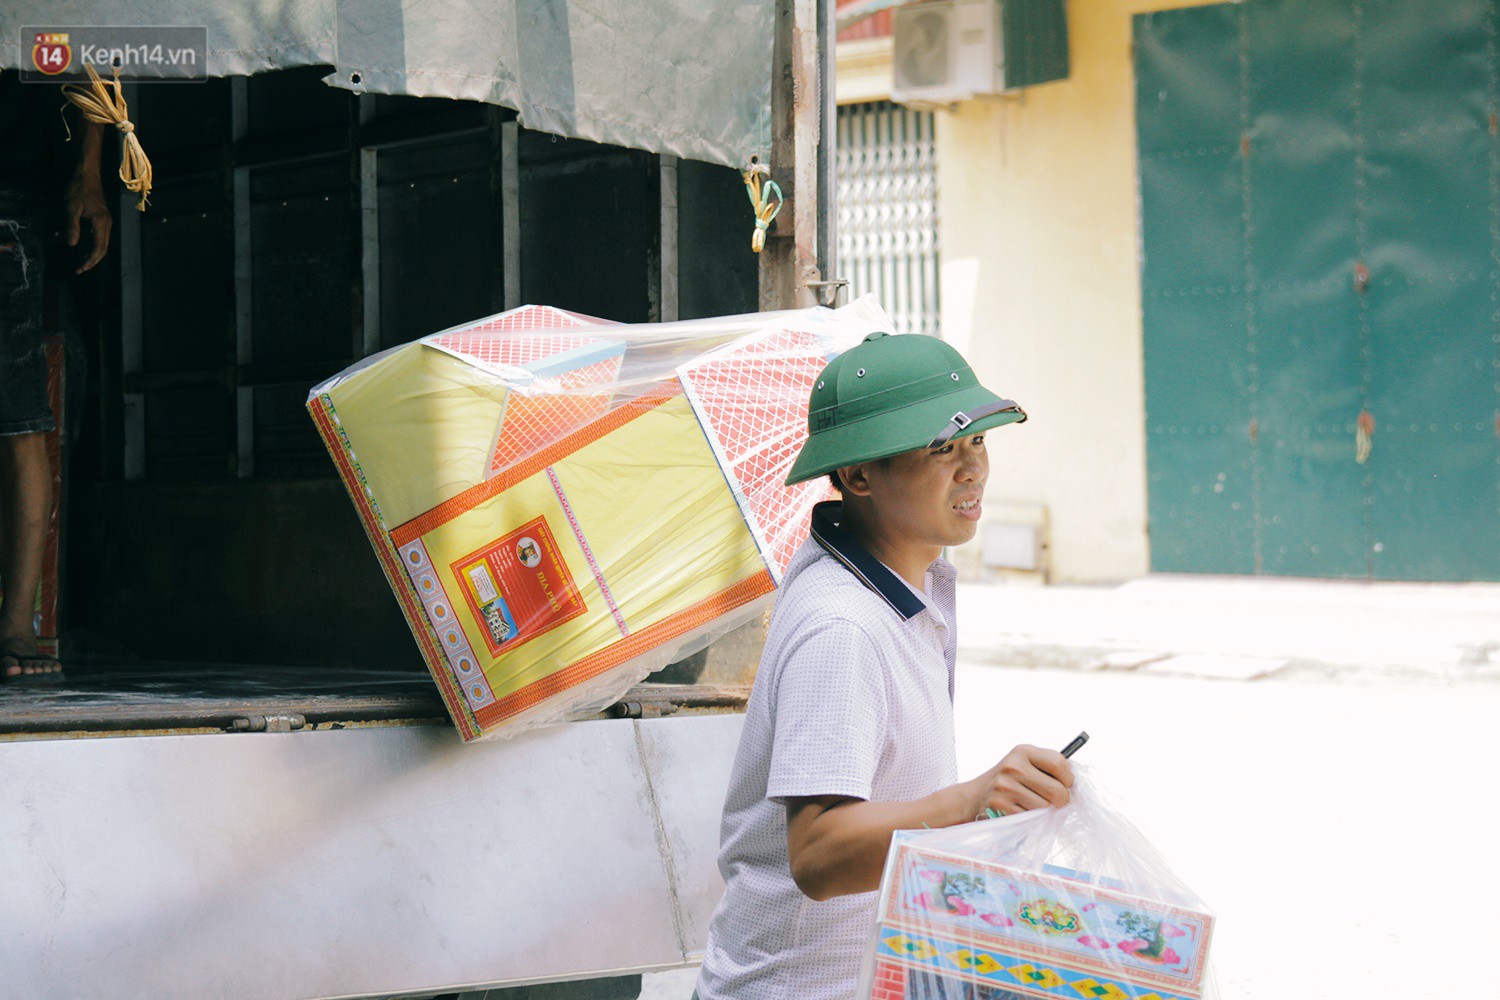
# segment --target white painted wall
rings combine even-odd
[[[1051,578],[1056,581],[1110,581],[1140,576],[1149,570],[1137,185],[1131,21],[1135,13],[1200,4],[1202,0],[1071,0],[1068,5],[1071,77],[1010,95],[966,102],[936,114],[943,336],[965,353],[986,385],[1022,403],[1032,420],[993,434],[986,519],[1049,523]],[[839,100],[866,100],[879,93],[867,42],[857,61],[841,58]],[[970,574],[979,568],[978,540],[953,555]]]

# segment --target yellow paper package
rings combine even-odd
[[[463,738],[508,735],[609,703],[640,678],[760,613],[806,532],[810,507],[828,494],[825,483],[782,485],[805,434],[806,400],[814,379],[829,358],[887,322],[876,306],[864,302],[839,310],[813,309],[670,324],[612,325],[543,307],[525,307],[379,355],[314,389],[308,404]]]

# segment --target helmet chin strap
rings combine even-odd
[[[1008,412],[1017,412],[1022,414],[1020,423],[1028,419],[1023,409],[1012,400],[1003,399],[992,403],[983,404],[968,411],[960,411],[954,414],[947,424],[927,446],[930,450],[945,447],[954,436],[971,426],[974,422],[997,413]]]

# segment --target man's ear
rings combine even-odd
[[[840,468],[838,472],[843,485],[843,491],[844,495],[862,496],[869,496],[871,492],[871,485],[869,475],[869,463],[862,463]]]

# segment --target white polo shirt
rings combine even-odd
[[[789,797],[839,795],[874,801],[907,801],[923,797],[957,781],[952,703],[955,652],[955,568],[941,558],[928,568],[926,594],[913,589],[837,527],[841,504],[820,503],[813,513],[812,535],[792,559],[776,603],[733,768],[721,828],[720,870],[727,888],[713,916],[697,988],[700,1000],[847,1000],[855,995],[860,967],[873,928],[875,892],[816,902],[803,895],[790,876],[784,800]]]

